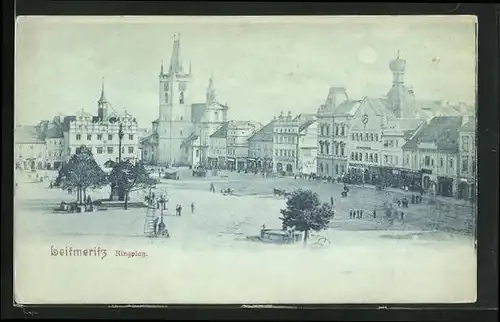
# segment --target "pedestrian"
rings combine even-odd
[[[356,218],[359,219],[360,217],[360,210],[358,210],[360,209],[356,210]]]
[[[352,219],[353,214],[353,210],[351,209],[350,208],[349,214],[349,218]]]
[[[157,233],[158,222],[159,218],[157,216],[153,221],[153,232],[155,236]]]
[[[373,212],[373,218],[376,218],[376,209],[374,209]]]
[[[181,216],[182,208],[182,207],[179,203],[179,216]]]
[[[334,204],[334,199],[332,195],[330,199],[331,203],[331,206],[335,205]]]
[[[417,203],[416,200],[416,196],[414,195],[412,195],[411,202],[413,204]]]
[[[195,207],[195,205],[193,201],[191,204],[191,212],[194,213]]]
[[[360,219],[362,219],[363,215],[363,210],[360,210]]]
[[[401,221],[404,221],[404,213],[402,210],[401,215]]]
[[[397,203],[398,207],[401,207],[401,200],[399,199],[398,198]]]

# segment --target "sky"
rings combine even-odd
[[[125,110],[136,116],[141,127],[150,127],[150,122],[158,118],[159,98],[159,85],[158,76],[162,59],[167,67],[171,55],[174,33],[180,33],[181,57],[187,69],[191,61],[193,77],[189,89],[192,103],[204,102],[209,79],[212,74],[219,101],[229,104],[229,119],[267,122],[282,111],[296,113],[314,113],[325,100],[330,86],[345,86],[351,99],[360,99],[365,96],[383,97],[393,85],[389,62],[398,56],[406,61],[405,85],[413,87],[417,98],[466,102],[474,105],[476,90],[476,21],[473,16],[424,16],[342,17],[338,16],[306,17],[71,17],[18,17],[16,29],[15,111],[17,124],[35,124],[44,119],[51,119],[57,115],[71,115],[82,109],[90,113],[97,113],[97,105],[103,77],[106,96],[116,111]]]

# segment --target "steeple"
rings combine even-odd
[[[163,76],[164,75],[164,71],[163,60],[162,58],[161,63],[160,76]]]
[[[210,105],[216,102],[216,95],[213,80],[213,74],[212,74],[209,79],[209,84],[207,89],[206,98],[207,104]]]
[[[103,120],[107,117],[108,113],[108,108],[109,104],[106,98],[105,99],[104,88],[104,77],[102,77],[101,92],[100,97],[97,103],[98,103],[98,116],[99,120]]]
[[[100,97],[98,101],[98,104],[103,104],[107,103],[107,101],[105,97],[104,90],[104,77],[101,78],[102,82],[101,87],[101,92]]]
[[[172,54],[169,69],[169,73],[170,75],[178,73],[182,73],[182,67],[180,59],[180,36],[178,33],[174,34],[174,40]]]

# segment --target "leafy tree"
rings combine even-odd
[[[110,174],[110,182],[112,186],[112,189],[118,189],[118,191],[123,191],[125,200],[124,209],[126,210],[128,206],[128,199],[130,192],[145,189],[155,184],[156,182],[149,174],[142,162],[137,162],[134,164],[128,160],[127,160],[116,163]]]
[[[97,163],[94,158],[90,150],[84,146],[81,146],[76,153],[72,155],[70,159],[60,170],[56,181],[62,189],[66,190],[71,189],[77,189],[77,200],[81,205],[86,199],[87,188],[98,188],[104,186],[108,181],[105,173]]]
[[[334,214],[332,207],[329,203],[322,202],[317,194],[309,190],[298,189],[293,192],[286,202],[286,209],[281,210],[282,217],[280,217],[284,228],[290,227],[298,231],[304,232],[304,245],[307,241],[310,230],[319,231],[327,228],[328,225]]]

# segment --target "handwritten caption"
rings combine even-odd
[[[130,250],[119,250],[109,251],[105,248],[101,248],[100,246],[96,246],[89,248],[84,248],[74,247],[70,246],[58,247],[51,245],[50,250],[50,257],[94,257],[102,259],[108,258],[108,255],[116,257],[127,258],[144,258],[148,257],[148,253],[144,251]]]

